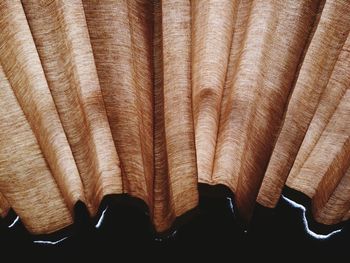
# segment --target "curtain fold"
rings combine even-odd
[[[72,223],[72,209],[68,206],[79,199],[84,200],[81,198],[72,196],[64,196],[64,194],[69,195],[75,185],[67,185],[66,191],[60,191],[60,185],[48,165],[48,162],[30,125],[21,107],[9,82],[5,76],[1,66],[0,69],[0,132],[1,136],[0,145],[0,199],[1,215],[5,216],[9,207],[12,207],[29,231],[36,233],[49,232],[66,226]],[[72,179],[69,183],[75,183]],[[67,198],[77,198],[72,200]]]
[[[45,161],[48,165],[53,176],[71,212],[74,205],[78,200],[85,201],[82,184],[75,162],[48,86],[34,42],[21,3],[17,1],[2,1],[0,5],[0,28],[1,32],[0,36],[1,46],[0,53],[3,75],[2,79],[8,79],[8,85],[5,80],[1,82],[3,86],[7,86],[11,95],[1,95],[1,103],[9,103],[6,97],[12,95],[16,96],[9,105],[5,105],[0,108],[3,112],[2,117],[7,119],[1,122],[5,127],[1,130],[3,136],[0,141],[7,147],[1,147],[1,151],[4,151],[2,161],[10,161],[6,148],[11,149],[11,142],[23,147],[27,143],[32,144],[34,148],[31,152],[29,147],[24,147],[29,158],[42,152]],[[28,180],[26,188],[31,188],[31,177],[39,177],[35,171],[41,172],[40,166],[33,166],[31,170],[24,165],[18,172],[14,172],[14,179],[19,180],[20,174]],[[27,121],[31,128],[23,126],[24,132],[30,130],[29,134],[34,133],[37,143],[30,138],[30,142],[26,142],[27,135],[19,133],[20,138],[15,139],[19,129],[14,122],[21,116]],[[19,169],[20,163],[13,162],[12,165],[1,165],[3,172],[1,178],[6,181],[10,175],[6,169]],[[17,195],[22,195],[20,186],[10,182],[3,185],[4,191],[1,191],[10,202],[11,206],[15,206],[9,199],[6,193],[10,187],[17,189]],[[11,157],[21,159],[20,150],[14,146]],[[11,117],[9,113],[10,107],[14,107],[15,116]],[[8,129],[13,130],[14,136],[12,140],[4,136],[11,136]],[[53,182],[47,173],[44,179]],[[46,170],[45,164],[41,163],[42,169]],[[5,92],[7,88],[2,88],[1,92]],[[33,174],[25,176],[28,172]],[[20,143],[20,139],[25,140]]]
[[[151,12],[153,4],[149,1],[103,1],[96,3],[96,1],[83,1],[84,9],[97,71],[109,122],[116,149],[120,158],[123,177],[123,191],[144,200],[152,208],[153,174],[153,114],[152,81],[153,77],[152,58],[152,34],[153,28]]]
[[[261,193],[264,191],[274,193],[275,197],[271,197],[272,202],[271,207],[276,204],[281,190],[288,176],[311,121],[319,104],[320,97],[326,88],[328,81],[331,76],[336,63],[349,32],[350,26],[350,17],[347,15],[350,11],[350,4],[346,1],[326,1],[318,24],[307,50],[303,61],[292,93],[286,111],[283,125],[281,129],[272,155],[266,172],[265,181],[262,186]],[[270,191],[272,187],[280,190],[275,192]],[[302,181],[298,184],[302,185]]]
[[[122,192],[122,183],[118,157],[114,145],[106,114],[91,47],[82,4],[78,0],[66,3],[53,1],[44,5],[37,1],[30,0],[22,2],[28,23],[36,46],[49,88],[70,146],[84,189],[87,207],[94,216],[103,197],[106,194]]]
[[[213,184],[212,177],[213,166],[218,129],[220,107],[227,68],[230,49],[232,39],[238,1],[220,0],[216,1],[191,1],[192,23],[192,103],[194,113],[193,120],[195,128],[196,149],[198,164],[198,173],[200,182],[209,183]]]
[[[236,199],[236,204],[242,216],[249,221],[260,186],[274,146],[274,142],[283,117],[284,110],[302,51],[308,38],[306,33],[312,22],[311,14],[315,13],[314,9],[317,5],[310,1],[305,1],[298,3],[283,1],[274,2],[270,1],[253,1],[251,7],[244,38],[233,77],[231,93],[227,94],[228,100],[222,113],[228,120],[219,124],[224,138],[221,140],[225,146],[221,146],[226,152],[217,152],[217,163],[224,163],[223,167],[230,170],[231,175],[237,179],[234,187]],[[228,159],[227,155],[232,155],[227,164],[219,159],[224,158]]]
[[[178,216],[195,207],[198,203],[197,182],[197,171],[191,96],[191,61],[190,57],[191,51],[191,25],[190,2],[182,0],[171,1],[167,0],[160,3],[156,3],[155,10],[154,47],[155,74],[154,85],[154,116],[155,128],[154,132],[155,146],[154,157],[155,161],[154,196],[154,220],[156,224],[156,230],[164,231],[170,226],[163,223],[172,221]]]
[[[0,214],[5,217],[10,207],[15,211],[29,231],[36,234],[52,233],[73,223],[75,205],[79,200],[86,204],[91,217],[95,216],[103,198],[110,194],[126,194],[143,200],[149,208],[149,214],[156,231],[164,232],[170,228],[175,220],[198,205],[198,183],[226,185],[234,194],[237,212],[247,223],[251,219],[256,202],[271,208],[276,206],[285,185],[308,196],[311,201],[313,218],[323,224],[334,224],[350,219],[350,78],[348,72],[350,68],[350,3],[345,0],[272,1],[268,0],[173,0],[119,0],[113,1],[69,0],[2,0],[0,6]]]

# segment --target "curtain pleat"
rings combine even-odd
[[[82,4],[78,1],[69,1],[61,2],[51,1],[44,5],[37,1],[27,0],[22,2],[30,28],[51,93],[69,144],[84,187],[87,206],[92,214],[95,214],[104,195],[112,193],[122,193],[122,183],[118,157],[115,148],[108,122],[94,62]]]
[[[228,0],[219,0],[215,1],[191,1],[192,23],[192,93],[193,118],[195,129],[196,149],[198,164],[198,173],[200,182],[209,183],[213,184],[211,176],[212,174],[217,136],[221,101],[227,68],[229,55],[232,39],[237,6],[239,2]]]
[[[329,120],[334,113],[341,99],[350,85],[350,77],[347,72],[350,65],[350,55],[348,51],[350,50],[350,38],[349,35],[340,53],[337,61],[335,65],[331,76],[324,91],[321,96],[318,106],[306,133],[291,170],[288,179],[287,184],[298,175],[303,164],[310,154],[326,126]]]
[[[225,145],[218,150],[216,158],[218,164],[225,163],[220,158],[230,159],[227,164],[220,166],[229,170],[237,183],[234,187],[237,207],[244,218],[248,219],[251,215],[263,176],[273,149],[275,139],[283,117],[284,110],[293,81],[299,60],[307,39],[307,32],[312,22],[312,15],[316,6],[312,1],[303,1],[298,4],[286,1],[281,1],[276,3],[268,1],[254,1],[251,6],[244,39],[233,78],[231,91],[228,96],[222,115],[226,117],[224,122],[220,122],[220,130],[225,138],[221,139]],[[226,140],[226,136],[231,138]],[[219,171],[219,167],[214,171]]]
[[[350,194],[349,192],[350,186],[349,188],[350,182],[350,170],[349,167],[347,171],[339,183],[334,190],[334,192],[329,195],[328,198],[321,208],[317,207],[316,213],[316,219],[327,224],[331,224],[340,222],[344,220],[348,220],[350,216],[349,211],[350,207],[348,198]]]
[[[72,210],[74,205],[78,200],[85,201],[81,180],[69,145],[48,86],[41,64],[26,18],[22,5],[19,1],[2,1],[0,4],[0,28],[1,32],[0,37],[0,59],[2,68],[16,99],[28,122],[47,163],[69,208]],[[18,130],[16,126],[4,120],[3,124],[17,134]],[[7,113],[8,107],[2,107],[4,118],[8,118]],[[0,166],[4,169],[19,166],[19,164],[14,163],[10,166]],[[1,177],[5,179],[9,176],[5,170]],[[2,103],[7,103],[5,95],[1,97]],[[5,144],[9,144],[4,137],[0,140]],[[3,128],[1,132],[7,135]],[[18,159],[17,153],[13,156]],[[14,183],[11,187],[17,187]],[[5,189],[11,186],[6,185]],[[1,192],[7,197],[4,191]],[[6,85],[4,80],[2,85]],[[14,102],[8,106],[13,106]],[[15,143],[22,144],[14,140]],[[28,154],[33,153],[28,150]],[[7,161],[6,154],[4,160]]]
[[[188,1],[180,0],[172,1],[168,0],[155,7],[156,17],[159,23],[155,23],[154,40],[155,78],[154,94],[155,148],[154,156],[155,160],[155,193],[154,214],[157,230],[163,231],[170,227],[164,224],[166,221],[170,222],[176,217],[195,207],[198,201],[197,186],[197,171],[194,136],[193,117],[191,99],[191,62],[190,58],[191,50],[191,24],[190,5]],[[172,220],[164,221],[169,216]]]
[[[157,232],[167,231],[177,218],[198,206],[198,182],[213,185],[224,184],[233,192],[238,213],[247,223],[252,216],[256,202],[271,208],[276,206],[285,185],[310,197],[314,220],[324,224],[334,224],[350,219],[350,78],[348,73],[350,66],[350,3],[345,0],[268,1],[264,0],[211,0],[205,1],[173,0],[124,0],[110,1],[78,0],[16,1],[5,0],[0,3],[0,215],[5,216],[10,208],[16,212],[30,232],[38,234],[53,232],[71,224],[74,217],[73,207],[79,201],[85,203],[91,216],[95,216],[103,198],[110,194],[126,194],[143,200],[149,208],[149,215]]]
[[[344,213],[348,211],[350,207],[345,207],[346,211],[342,211],[338,206],[336,210],[330,209],[325,214],[322,210],[328,202],[332,194],[337,186],[349,167],[350,161],[350,104],[349,106],[350,93],[349,88],[341,100],[336,110],[321,134],[308,157],[299,172],[299,175],[293,180],[297,180],[298,188],[311,197],[313,202],[314,215],[319,221],[330,224],[335,222],[343,217]],[[346,193],[346,190],[341,193]]]
[[[270,197],[272,201],[271,206],[274,206],[278,200],[282,188],[287,178],[309,125],[314,114],[318,106],[320,97],[325,88],[332,73],[341,50],[344,44],[350,29],[350,17],[347,15],[350,11],[350,4],[346,1],[326,1],[322,13],[321,17],[308,48],[299,73],[297,77],[296,83],[287,108],[283,124],[267,169],[261,192],[268,191],[274,194],[274,197]],[[280,191],[269,191],[272,188]],[[341,24],[338,20],[342,17]]]
[[[39,144],[29,122],[23,112],[21,107],[9,82],[6,78],[2,67],[0,67],[0,159],[0,199],[1,215],[4,216],[10,206],[12,207],[28,230],[34,233],[43,233],[62,228],[72,223],[72,211],[68,209],[69,203],[75,201],[63,196],[59,188],[60,184],[56,180],[48,166],[48,162],[43,152],[40,148]],[[71,190],[74,185],[67,185],[67,190]],[[67,195],[67,191],[62,192]]]
[[[231,115],[227,113],[227,108],[230,107],[232,98],[233,86],[234,77],[237,69],[238,63],[237,63],[241,53],[244,41],[246,29],[253,0],[243,0],[239,2],[237,9],[231,46],[230,50],[230,54],[223,91],[222,100],[220,110],[219,128],[218,130],[213,169],[212,180],[217,183],[227,185],[231,190],[235,191],[237,183],[236,168],[232,165],[234,164],[232,160],[235,158],[234,150],[233,148],[235,143],[232,134],[232,128]]]
[[[152,81],[153,77],[152,58],[152,19],[151,12],[153,4],[149,1],[107,1],[103,2],[89,1],[84,1],[84,7],[94,58],[109,122],[117,152],[120,158],[123,177],[123,191],[142,199],[151,207],[153,202],[153,115]]]

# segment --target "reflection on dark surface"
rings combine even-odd
[[[131,203],[131,197],[110,196],[106,198],[101,206],[100,217],[103,213],[103,219],[90,220],[83,204],[77,204],[75,224],[70,228],[48,236],[31,236],[19,221],[14,223],[16,216],[13,212],[5,219],[1,221],[0,230],[1,255],[9,254],[13,260],[20,259],[24,256],[28,259],[66,260],[76,256],[83,260],[88,259],[104,260],[108,261],[126,258],[130,260],[142,257],[145,260],[153,259],[167,262],[163,256],[170,256],[172,260],[185,260],[190,256],[194,256],[198,259],[235,259],[239,257],[251,259],[264,257],[273,261],[288,259],[304,260],[306,257],[326,259],[342,258],[346,253],[346,246],[350,243],[349,222],[332,228],[319,226],[309,219],[310,228],[317,233],[326,234],[341,228],[341,231],[325,239],[317,239],[305,230],[305,224],[302,209],[292,206],[286,198],[282,198],[275,209],[268,209],[257,205],[252,222],[248,227],[243,227],[236,214],[232,202],[233,198],[227,190],[214,190],[210,187],[200,187],[200,203],[198,208],[182,218],[175,224],[175,228],[161,236],[155,235],[150,223],[149,218],[142,203],[137,206]],[[307,207],[309,200],[304,196],[296,194],[292,190],[286,189],[283,195]]]

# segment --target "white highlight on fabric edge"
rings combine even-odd
[[[340,229],[333,231],[328,234],[324,235],[322,234],[318,234],[310,230],[307,219],[306,218],[306,208],[302,205],[282,195],[282,198],[294,207],[302,210],[303,216],[303,223],[305,227],[306,232],[311,236],[317,239],[326,239],[342,231],[342,229]],[[56,241],[38,240],[33,241],[34,243],[55,245],[63,241],[69,237],[65,237]],[[95,227],[98,228],[100,227],[104,219],[105,214],[108,208],[108,205],[102,212],[102,213]],[[14,220],[8,227],[8,228],[12,228],[18,221],[19,220],[19,216],[17,216]],[[232,212],[234,213],[233,205],[231,197],[227,197],[227,200],[229,200],[229,205]],[[175,236],[177,232],[177,230],[174,231],[174,232],[170,234],[167,238]],[[158,241],[162,242],[165,238],[155,238],[156,241]]]
[[[33,243],[42,244],[56,245],[57,244],[63,241],[69,237],[65,237],[56,241],[40,240],[34,240]]]
[[[229,202],[229,206],[232,213],[234,214],[234,208],[232,200],[232,198],[228,197],[226,197]]]
[[[173,237],[177,234],[177,230],[173,230],[175,231],[169,235],[172,237]]]
[[[326,235],[318,234],[310,230],[307,219],[306,218],[306,209],[303,205],[299,204],[292,200],[282,195],[282,198],[286,201],[291,205],[296,208],[298,208],[302,210],[303,212],[303,221],[305,228],[306,232],[311,236],[317,239],[326,239],[342,231],[342,229],[340,229],[333,231]]]
[[[173,237],[177,234],[177,230],[174,230],[172,233],[167,236],[163,238],[159,237],[155,238],[155,241],[160,242],[162,242],[168,238]]]
[[[12,228],[18,221],[19,220],[19,216],[17,216],[14,220],[8,227],[8,228]]]
[[[104,219],[106,211],[107,211],[108,207],[107,205],[106,208],[103,210],[101,215],[96,225],[95,224],[95,228],[98,228],[96,229],[100,228],[101,225]]]

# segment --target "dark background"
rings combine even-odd
[[[179,260],[187,262],[190,257],[196,260],[214,260],[218,262],[252,259],[275,261],[315,259],[328,259],[334,262],[348,257],[347,252],[350,242],[350,226],[349,222],[333,227],[335,229],[342,227],[342,231],[325,240],[315,239],[306,233],[302,219],[302,210],[293,207],[282,198],[275,209],[268,209],[257,205],[251,223],[247,226],[240,221],[238,215],[232,211],[228,197],[233,198],[229,191],[223,187],[212,187],[200,185],[200,204],[196,209],[186,214],[177,221],[173,229],[161,237],[155,234],[150,223],[145,206],[141,201],[125,196],[107,196],[101,206],[101,211],[108,204],[108,209],[100,229],[95,229],[96,220],[90,220],[83,204],[77,204],[75,224],[69,228],[48,236],[31,236],[19,221],[11,230],[8,226],[16,216],[12,211],[5,219],[0,220],[0,252],[1,258],[10,257],[12,261],[22,260],[23,256],[27,260],[64,261],[74,258],[98,262],[140,259],[165,262]],[[282,194],[308,207],[310,202],[307,197],[286,188]],[[315,223],[307,212],[311,228],[318,233],[327,233],[333,229]],[[32,240],[57,240],[66,236],[70,236],[58,245],[37,244]]]

